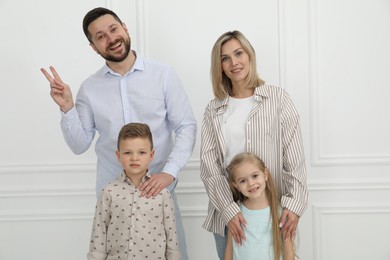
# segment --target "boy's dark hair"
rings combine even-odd
[[[140,138],[147,138],[150,142],[151,146],[151,149],[153,149],[153,145],[152,134],[148,125],[147,124],[139,123],[131,123],[124,125],[120,131],[118,137],[117,148],[119,152],[119,147],[120,141],[127,139]]]
[[[92,43],[92,40],[91,35],[88,30],[88,26],[94,21],[100,17],[108,14],[113,16],[115,20],[117,20],[122,26],[122,22],[121,20],[117,15],[117,14],[107,8],[99,7],[89,11],[85,16],[83,20],[83,30],[85,35],[90,43]]]

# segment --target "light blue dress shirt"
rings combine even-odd
[[[131,122],[140,122],[148,124],[152,132],[155,151],[155,156],[150,165],[149,172],[153,173],[162,171],[170,174],[177,179],[180,169],[185,166],[192,153],[195,141],[197,128],[195,119],[187,96],[178,77],[171,67],[154,61],[145,60],[138,54],[132,69],[123,76],[113,71],[106,65],[88,78],[82,84],[77,95],[75,107],[66,113],[62,113],[61,127],[66,141],[71,150],[76,154],[80,154],[86,151],[93,141],[96,131],[99,135],[95,148],[97,159],[97,173],[96,188],[97,194],[111,181],[117,178],[123,172],[115,154],[118,134],[122,126]],[[170,190],[174,188],[176,182],[169,187]]]

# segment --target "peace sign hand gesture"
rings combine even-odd
[[[52,77],[45,69],[41,68],[41,71],[47,79],[49,81],[51,90],[50,94],[53,99],[59,106],[61,111],[65,113],[69,111],[70,109],[74,107],[74,104],[71,91],[68,85],[64,83],[61,79],[59,75],[54,68],[55,67],[50,66],[50,69],[53,75]]]

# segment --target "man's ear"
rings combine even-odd
[[[116,151],[116,155],[118,159],[119,161],[120,159],[120,153],[117,149]]]
[[[126,25],[125,23],[122,23],[122,26],[126,33],[130,36]]]
[[[98,51],[93,43],[89,43],[89,44],[94,51],[98,54],[99,54]]]

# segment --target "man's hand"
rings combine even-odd
[[[174,177],[171,175],[167,173],[162,172],[160,173],[156,173],[151,176],[151,178],[146,181],[140,186],[141,196],[145,196],[146,194],[146,198],[148,198],[152,196],[155,197],[158,193],[159,195],[160,191],[168,186],[174,181]]]
[[[234,217],[232,218],[228,224],[228,229],[230,233],[231,231],[232,236],[236,242],[237,244],[242,245],[242,242],[246,240],[246,239],[242,226],[246,227],[247,225],[247,223],[243,216],[244,215],[240,212]]]
[[[59,106],[62,112],[66,113],[67,112],[72,108],[74,107],[74,104],[71,91],[68,85],[64,83],[61,79],[59,75],[54,68],[55,67],[50,66],[50,69],[53,75],[52,77],[45,69],[41,68],[41,71],[49,82],[50,83],[50,87],[51,89],[50,94],[53,99]]]
[[[295,236],[299,220],[299,216],[292,212],[287,209],[284,209],[281,218],[280,217],[279,227],[282,227],[281,232],[285,240],[289,239],[293,240]]]

